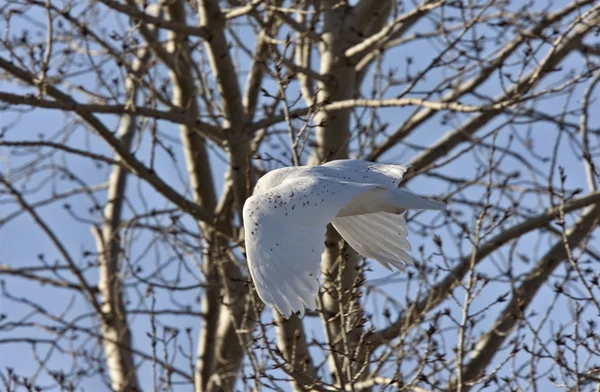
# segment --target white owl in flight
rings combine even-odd
[[[286,319],[295,311],[303,318],[305,308],[315,310],[319,284],[321,256],[325,249],[324,241],[327,223],[331,223],[349,245],[362,255],[376,260],[389,270],[391,265],[403,272],[405,264],[414,264],[408,252],[412,249],[406,238],[408,234],[405,220],[402,214],[407,209],[446,210],[444,203],[424,199],[414,194],[398,188],[404,174],[410,166],[374,163],[360,160],[335,160],[320,166],[289,167],[270,171],[257,182],[253,195],[246,200],[243,210],[246,252],[250,272],[259,296],[267,304],[275,307]]]

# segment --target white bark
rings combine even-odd
[[[128,172],[123,166],[115,165],[110,176],[107,195],[107,202],[104,211],[104,222],[101,231],[94,227],[92,229],[96,239],[99,258],[99,270],[100,274],[98,285],[102,300],[101,306],[102,314],[100,318],[102,331],[104,352],[113,391],[130,391],[139,390],[139,384],[132,349],[132,341],[131,332],[127,319],[127,312],[123,300],[123,292],[121,279],[122,259],[121,241],[119,234]],[[126,80],[126,89],[129,102],[135,106],[137,99],[137,88],[135,80],[145,69],[145,63],[149,58],[147,52],[143,52],[133,66],[133,74]],[[129,150],[136,130],[135,116],[126,115],[122,117],[118,137],[124,149]],[[114,158],[119,161],[121,157]]]
[[[250,185],[247,180],[252,178],[250,162],[250,151],[249,144],[251,136],[245,134],[245,128],[247,115],[244,109],[238,78],[233,62],[224,30],[225,20],[217,0],[200,0],[198,8],[200,23],[209,34],[205,42],[205,46],[211,67],[221,98],[221,104],[223,108],[223,125],[225,130],[226,150],[229,156],[229,168],[228,172],[233,188],[234,208],[240,218],[243,205],[249,193]],[[248,323],[247,328],[251,329],[255,326],[248,318],[246,313],[234,306],[245,303],[242,299],[247,291],[246,287],[238,287],[231,278],[242,275],[237,264],[230,261],[224,261],[224,265],[217,266],[221,276],[221,281],[225,286],[225,304],[221,305],[215,352],[218,359],[214,365],[214,376],[220,382],[211,384],[209,390],[218,385],[225,390],[232,390],[236,383],[239,370],[245,351],[243,335],[238,337],[236,327]]]

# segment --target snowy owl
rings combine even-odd
[[[250,273],[260,298],[267,304],[275,307],[287,319],[293,312],[303,317],[306,308],[315,310],[321,259],[321,255],[325,249],[324,241],[327,223],[331,223],[349,245],[362,255],[376,260],[389,270],[391,265],[403,272],[405,264],[413,264],[411,256],[406,252],[412,249],[406,238],[408,234],[405,220],[402,214],[406,209],[420,209],[445,210],[446,204],[428,200],[398,188],[403,175],[410,166],[374,163],[365,161],[344,159],[332,161],[320,166],[291,167],[278,169],[268,172],[257,182],[253,195],[246,200],[243,211],[246,253]]]

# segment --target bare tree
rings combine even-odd
[[[5,390],[222,391],[244,390],[347,391],[394,390],[418,391],[537,390],[600,391],[600,286],[598,228],[600,221],[600,115],[596,110],[600,77],[600,3],[591,0],[511,2],[507,0],[337,1],[269,1],[7,0],[1,3],[0,72],[0,293],[0,379]],[[384,272],[374,261],[361,258],[330,226],[325,240],[318,311],[286,320],[258,300],[246,269],[241,210],[257,179],[267,171],[288,165],[315,165],[342,158],[412,164],[403,182],[406,187],[449,204],[448,212],[407,212],[416,265],[405,274]]]

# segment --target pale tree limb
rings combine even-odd
[[[421,316],[441,303],[447,297],[449,292],[455,288],[468,272],[471,258],[467,257],[462,260],[444,279],[429,290],[427,296],[411,306],[407,313],[383,329],[373,334],[369,339],[371,346],[375,348],[397,337],[400,332],[405,332],[417,322]],[[555,220],[560,212],[559,207],[554,207],[539,215],[528,219],[524,222],[507,229],[484,243],[478,248],[475,263],[479,263],[493,252],[515,239],[535,230],[543,228]],[[561,208],[565,214],[579,209],[600,203],[600,192],[594,192],[580,198],[566,202]]]
[[[205,39],[211,38],[208,32],[205,28],[191,26],[184,22],[178,21],[166,20],[141,10],[137,6],[134,2],[128,2],[128,4],[123,4],[114,0],[98,0],[103,4],[112,9],[136,19],[137,21],[153,25],[159,28],[167,29],[172,31],[190,36],[196,36]]]
[[[600,203],[588,207],[584,210],[578,220],[566,233],[566,243],[559,241],[544,255],[515,291],[511,300],[503,310],[490,330],[477,342],[469,362],[462,370],[462,378],[464,382],[461,389],[466,392],[472,387],[475,380],[483,376],[485,370],[494,358],[500,347],[509,336],[518,322],[523,319],[526,310],[539,290],[558,266],[567,258],[567,247],[572,248],[577,247],[587,239],[600,222]],[[453,390],[457,387],[454,379],[450,384],[448,389]]]
[[[417,7],[421,11],[409,13],[412,15],[403,19],[401,25],[394,30],[385,40],[381,40],[374,45],[371,45],[371,50],[361,50],[359,54],[355,55],[353,61],[356,64],[358,81],[362,82],[370,66],[373,62],[380,54],[381,49],[385,43],[402,36],[424,17],[428,15],[430,11],[437,7],[429,7],[434,3],[441,4],[435,0],[426,0]],[[375,20],[370,23],[367,37],[373,36],[379,32],[391,10],[388,10],[387,13],[379,12],[375,15]],[[357,7],[357,15],[363,15],[363,12],[358,10],[358,7],[362,2]],[[386,17],[382,20],[377,20],[383,16]],[[365,4],[370,2],[370,0],[365,0]],[[391,1],[386,6],[391,7]]]
[[[385,24],[387,19],[390,15],[392,13],[393,1],[390,0],[378,5],[375,9],[371,9],[373,0],[362,0],[355,8],[355,12],[357,15],[357,25],[361,26],[360,31],[366,32],[365,36],[369,37],[374,35]],[[356,67],[355,92],[353,98],[357,98],[360,97],[360,89],[368,72],[369,68],[367,65],[361,68]],[[412,27],[420,18],[415,18],[412,20],[405,20],[401,27],[397,30],[402,30],[400,34]],[[363,16],[368,16],[370,11],[372,14],[370,18],[366,18]],[[376,59],[378,56],[373,56],[372,60]],[[356,63],[356,59],[353,59],[353,64]]]
[[[207,391],[233,391],[235,386],[244,357],[249,354],[248,347],[252,332],[260,318],[260,311],[256,306],[259,300],[254,290],[250,290],[247,277],[243,275],[236,258],[230,254],[218,264],[219,274],[224,292],[217,335],[217,366],[207,386]]]
[[[273,45],[270,49],[274,58],[288,69],[290,73],[296,76],[300,75],[300,77],[308,77],[317,81],[320,81],[324,83],[329,83],[330,79],[328,75],[323,75],[315,71],[309,66],[303,66],[299,64],[299,63],[287,58],[284,54],[279,51],[276,45],[281,42],[270,37],[265,37],[266,41]],[[273,72],[270,69],[269,72]]]
[[[71,4],[66,4],[63,6],[42,0],[28,0],[28,3],[47,9],[50,9],[70,23],[75,29],[82,30],[79,19],[71,14]],[[131,66],[128,61],[125,61],[123,54],[116,49],[100,36],[92,29],[86,30],[86,35],[90,37],[118,62],[122,64],[127,73],[131,75],[134,73]],[[143,86],[152,90],[152,86],[146,84]]]
[[[224,15],[225,19],[232,19],[240,17],[248,14],[257,9],[258,6],[262,5],[268,7],[268,5],[265,5],[263,0],[251,0],[248,4],[231,9],[227,10]]]
[[[237,212],[241,213],[244,202],[248,195],[248,189],[246,182],[246,170],[248,166],[249,140],[245,134],[246,117],[237,75],[229,49],[224,30],[225,19],[216,0],[206,0],[199,3],[199,13],[201,25],[208,29],[211,39],[206,41],[206,49],[208,53],[210,63],[222,100],[225,134],[227,141],[227,149],[231,159],[230,166],[232,178],[234,182],[234,201]]]
[[[191,201],[187,199],[161,179],[156,173],[137,159],[124,148],[120,140],[95,116],[87,111],[80,111],[76,109],[74,111],[89,125],[94,132],[104,140],[117,155],[127,167],[129,171],[144,180],[159,193],[183,211],[189,214],[199,221],[208,222],[214,222],[215,215],[210,211],[203,209]],[[0,67],[19,79],[30,85],[34,85],[33,81],[34,77],[28,72],[20,68],[11,62],[0,57]],[[46,93],[59,101],[76,106],[76,101],[70,96],[51,85],[46,85]],[[228,227],[216,223],[216,229],[222,234],[230,238],[234,237],[232,230]]]
[[[320,35],[312,29],[306,27],[305,25],[286,14],[282,12],[275,12],[275,16],[289,27],[296,32],[304,35],[314,43],[322,42],[322,39]],[[274,11],[281,11],[281,8],[278,9]],[[307,6],[310,4],[304,4]]]
[[[28,105],[34,107],[50,109],[57,109],[65,112],[69,112],[97,114],[113,114],[122,116],[127,115],[132,116],[145,117],[158,120],[163,120],[178,124],[186,125],[198,134],[207,138],[221,146],[224,140],[221,129],[205,122],[201,121],[198,117],[194,117],[182,109],[179,113],[172,110],[167,111],[148,108],[146,107],[133,107],[127,104],[123,105],[93,104],[74,102],[44,100],[32,95],[21,95],[0,91],[0,101],[13,105]]]
[[[246,116],[236,70],[234,66],[225,33],[225,19],[217,0],[201,0],[198,5],[200,25],[208,30],[210,39],[205,40],[205,48],[208,54],[209,62],[221,97],[223,110],[223,122],[225,129],[226,147],[229,157],[228,175],[231,179],[234,209],[241,219],[243,205],[251,189],[248,179],[252,179],[250,160],[250,137],[245,134]],[[224,266],[219,266],[220,273],[224,273],[222,280],[226,287],[225,299],[220,312],[220,318],[215,351],[219,359],[213,373],[220,381],[221,387],[230,390],[234,388],[245,351],[245,335],[237,335],[238,326],[244,325],[246,329],[253,329],[254,322],[245,317],[248,313],[233,309],[229,305],[249,302],[229,297],[229,293],[242,296],[249,288],[235,283],[233,275],[241,275],[237,264],[231,261],[226,261]]]
[[[363,381],[358,382],[353,386],[355,391],[363,391],[376,386],[387,388],[396,388],[399,390],[410,392],[432,392],[430,390],[416,386],[407,386],[391,378],[379,376],[369,378]],[[351,391],[353,390],[347,387],[346,391]]]
[[[218,283],[218,273],[215,263],[217,262],[219,249],[225,245],[223,239],[216,235],[211,226],[202,222],[198,222],[206,247],[201,268],[206,281],[212,283],[207,286],[202,297],[201,310],[205,316],[199,333],[194,381],[195,391],[205,391],[209,380],[216,366],[216,338],[220,309],[220,287]],[[208,210],[215,211],[217,204],[216,192],[205,140],[191,127],[182,124],[180,131],[188,176],[194,201],[200,206]],[[173,104],[197,119],[201,115],[196,99],[196,83],[192,69],[192,52],[189,46],[186,35],[178,32],[170,34],[170,42],[168,50],[172,57],[175,67],[169,71],[173,86]],[[166,7],[169,20],[175,23],[185,25],[186,12],[184,1],[177,0],[172,2]]]
[[[582,141],[584,165],[585,167],[588,186],[591,191],[596,191],[598,187],[596,179],[600,175],[598,171],[600,168],[595,165],[590,151],[589,128],[589,111],[588,113],[590,99],[596,86],[600,81],[600,72],[596,72],[595,75],[584,93],[581,105],[580,130]]]
[[[362,37],[370,37],[378,31],[384,26],[385,22],[390,15],[390,10],[392,6],[392,1],[390,0],[383,2],[379,0],[361,0],[353,7],[353,12],[355,15],[354,28]]]
[[[162,43],[157,38],[155,26],[149,26],[145,23],[142,22],[153,16],[142,12],[139,15],[140,19],[136,23],[140,33],[152,50],[155,55],[169,68],[171,69],[175,66]],[[138,2],[135,0],[125,0],[126,4],[121,4],[115,1],[108,0],[105,4],[106,5],[110,4],[111,8],[125,13],[132,17],[135,22],[135,16],[131,16],[138,11]],[[160,15],[160,4],[154,4],[150,6],[152,12]],[[127,11],[131,12],[128,14]]]
[[[299,66],[307,69],[311,68],[312,50],[314,41],[309,38],[305,32],[297,32],[296,34],[295,61]],[[300,87],[301,94],[307,106],[310,107],[314,105],[314,81],[308,76],[303,73],[298,73],[297,77]],[[307,19],[305,15],[300,13],[297,17],[297,22],[304,27]],[[303,7],[307,9],[307,4]]]
[[[28,214],[42,231],[49,239],[53,245],[67,264],[70,270],[77,279],[84,295],[99,315],[102,315],[101,306],[95,296],[96,292],[87,281],[81,272],[79,267],[68,251],[63,243],[50,227],[32,207],[25,199],[22,194],[18,191],[4,175],[0,173],[0,183],[4,185],[10,194],[15,198],[17,202]]]
[[[593,30],[593,26],[600,21],[597,10],[600,9],[600,5],[597,5],[585,15],[594,15],[583,23],[583,16],[573,23],[574,33],[568,37],[562,36],[558,38],[546,56],[535,69],[521,79],[503,94],[495,100],[495,103],[505,102],[515,97],[521,97],[525,95],[569,54],[578,48],[578,44],[586,34]],[[449,153],[454,147],[463,142],[469,140],[470,136],[477,132],[493,119],[504,111],[500,108],[485,111],[470,119],[459,127],[447,133],[434,144],[411,160],[411,164],[416,169],[405,177],[405,182],[410,180],[418,172]]]
[[[36,281],[43,285],[48,285],[61,288],[66,288],[74,290],[78,292],[83,292],[84,290],[83,286],[77,283],[73,283],[65,280],[60,280],[38,275],[34,273],[27,268],[14,268],[6,264],[0,264],[0,275],[9,275],[16,276],[31,280]],[[98,287],[90,286],[91,291],[96,294],[99,293]]]
[[[583,1],[570,3],[562,9],[551,14],[542,19],[537,25],[530,30],[526,30],[518,33],[516,37],[506,44],[498,54],[480,70],[475,77],[461,84],[452,91],[443,96],[439,103],[441,104],[454,103],[461,97],[473,91],[487,81],[493,74],[505,61],[510,56],[528,40],[532,38],[537,37],[547,28],[580,9],[580,7],[593,3],[593,0],[581,0]],[[399,141],[405,138],[421,125],[435,115],[438,109],[434,107],[423,107],[423,109],[418,111],[413,115],[388,137],[385,142],[376,147],[368,156],[367,160],[375,160],[392,147]]]
[[[269,44],[266,37],[276,35],[279,25],[275,22],[275,18],[269,14],[267,21],[258,36],[256,46],[252,60],[252,64],[248,76],[246,84],[246,88],[243,99],[247,121],[251,121],[255,116],[259,100],[260,92],[265,73],[266,63],[269,53]]]
[[[92,232],[95,237],[99,260],[99,279],[98,286],[102,299],[102,313],[101,322],[104,352],[112,388],[115,391],[124,391],[139,390],[139,385],[134,358],[131,348],[132,344],[131,331],[127,318],[127,312],[123,299],[123,290],[121,278],[121,264],[122,252],[119,232],[122,218],[123,205],[126,197],[126,186],[128,170],[120,165],[114,165],[108,182],[107,201],[103,214],[104,220],[101,229],[92,225]],[[146,70],[146,66],[150,57],[148,51],[142,51],[132,66],[133,74],[128,77],[125,83],[125,90],[128,102],[135,104],[137,100],[138,90],[135,79]],[[136,131],[136,117],[131,115],[126,115],[121,118],[120,128],[118,132],[118,138],[123,149],[129,151]],[[121,162],[121,158],[117,155],[114,160]]]
[[[501,112],[506,109],[523,102],[533,99],[534,97],[523,97],[510,95],[497,99],[493,104],[475,105],[467,105],[454,102],[430,101],[425,99],[413,98],[377,99],[362,99],[358,98],[346,99],[326,104],[322,104],[318,106],[318,110],[322,112],[331,113],[339,112],[359,108],[378,108],[415,106],[429,109],[436,112],[444,110],[465,113],[477,113],[482,112],[485,114],[492,112]],[[250,130],[255,131],[262,128],[276,124],[285,120],[286,115],[277,115],[256,122],[249,126]],[[314,108],[306,107],[290,111],[288,117],[295,118],[308,114]]]
[[[294,315],[288,320],[284,319],[278,311],[274,310],[274,316],[277,327],[277,345],[284,359],[294,372],[294,374],[299,374],[292,383],[292,389],[297,392],[302,392],[308,390],[304,387],[311,384],[318,378],[306,343],[306,339],[302,321]]]
[[[71,147],[62,143],[39,140],[41,141],[18,140],[20,141],[0,141],[0,146],[11,147],[23,147],[38,148],[47,147],[56,150],[60,150],[72,154],[91,159],[91,160],[105,163],[109,165],[120,165],[127,170],[127,166],[119,161],[103,155],[80,149]]]
[[[71,329],[77,333],[81,333],[95,340],[101,341],[103,339],[111,339],[107,336],[104,336],[100,333],[98,333],[96,327],[87,327],[74,324],[66,320],[62,317],[58,316],[47,311],[44,307],[29,299],[23,298],[22,300],[29,306],[30,306],[40,313],[56,322],[64,328]],[[183,379],[191,381],[192,377],[189,373],[181,369],[159,359],[156,359],[160,365],[174,374],[180,375]],[[133,355],[148,361],[153,359],[151,354],[137,349],[129,345],[127,349],[131,350]],[[114,340],[111,342],[118,346],[118,341]]]
[[[402,34],[424,15],[433,9],[438,7],[443,4],[446,0],[433,1],[427,0],[409,12],[398,17],[391,21],[382,28],[380,26],[378,31],[354,46],[345,50],[344,55],[346,57],[355,64],[358,62],[358,59],[378,45],[381,40],[387,39],[397,26],[403,26],[399,34]],[[374,6],[373,1],[369,1],[370,4],[360,7],[367,2],[361,1],[355,10],[361,19],[369,18],[369,11],[373,12],[378,9],[380,5]],[[371,7],[371,10],[363,10],[362,8]]]

